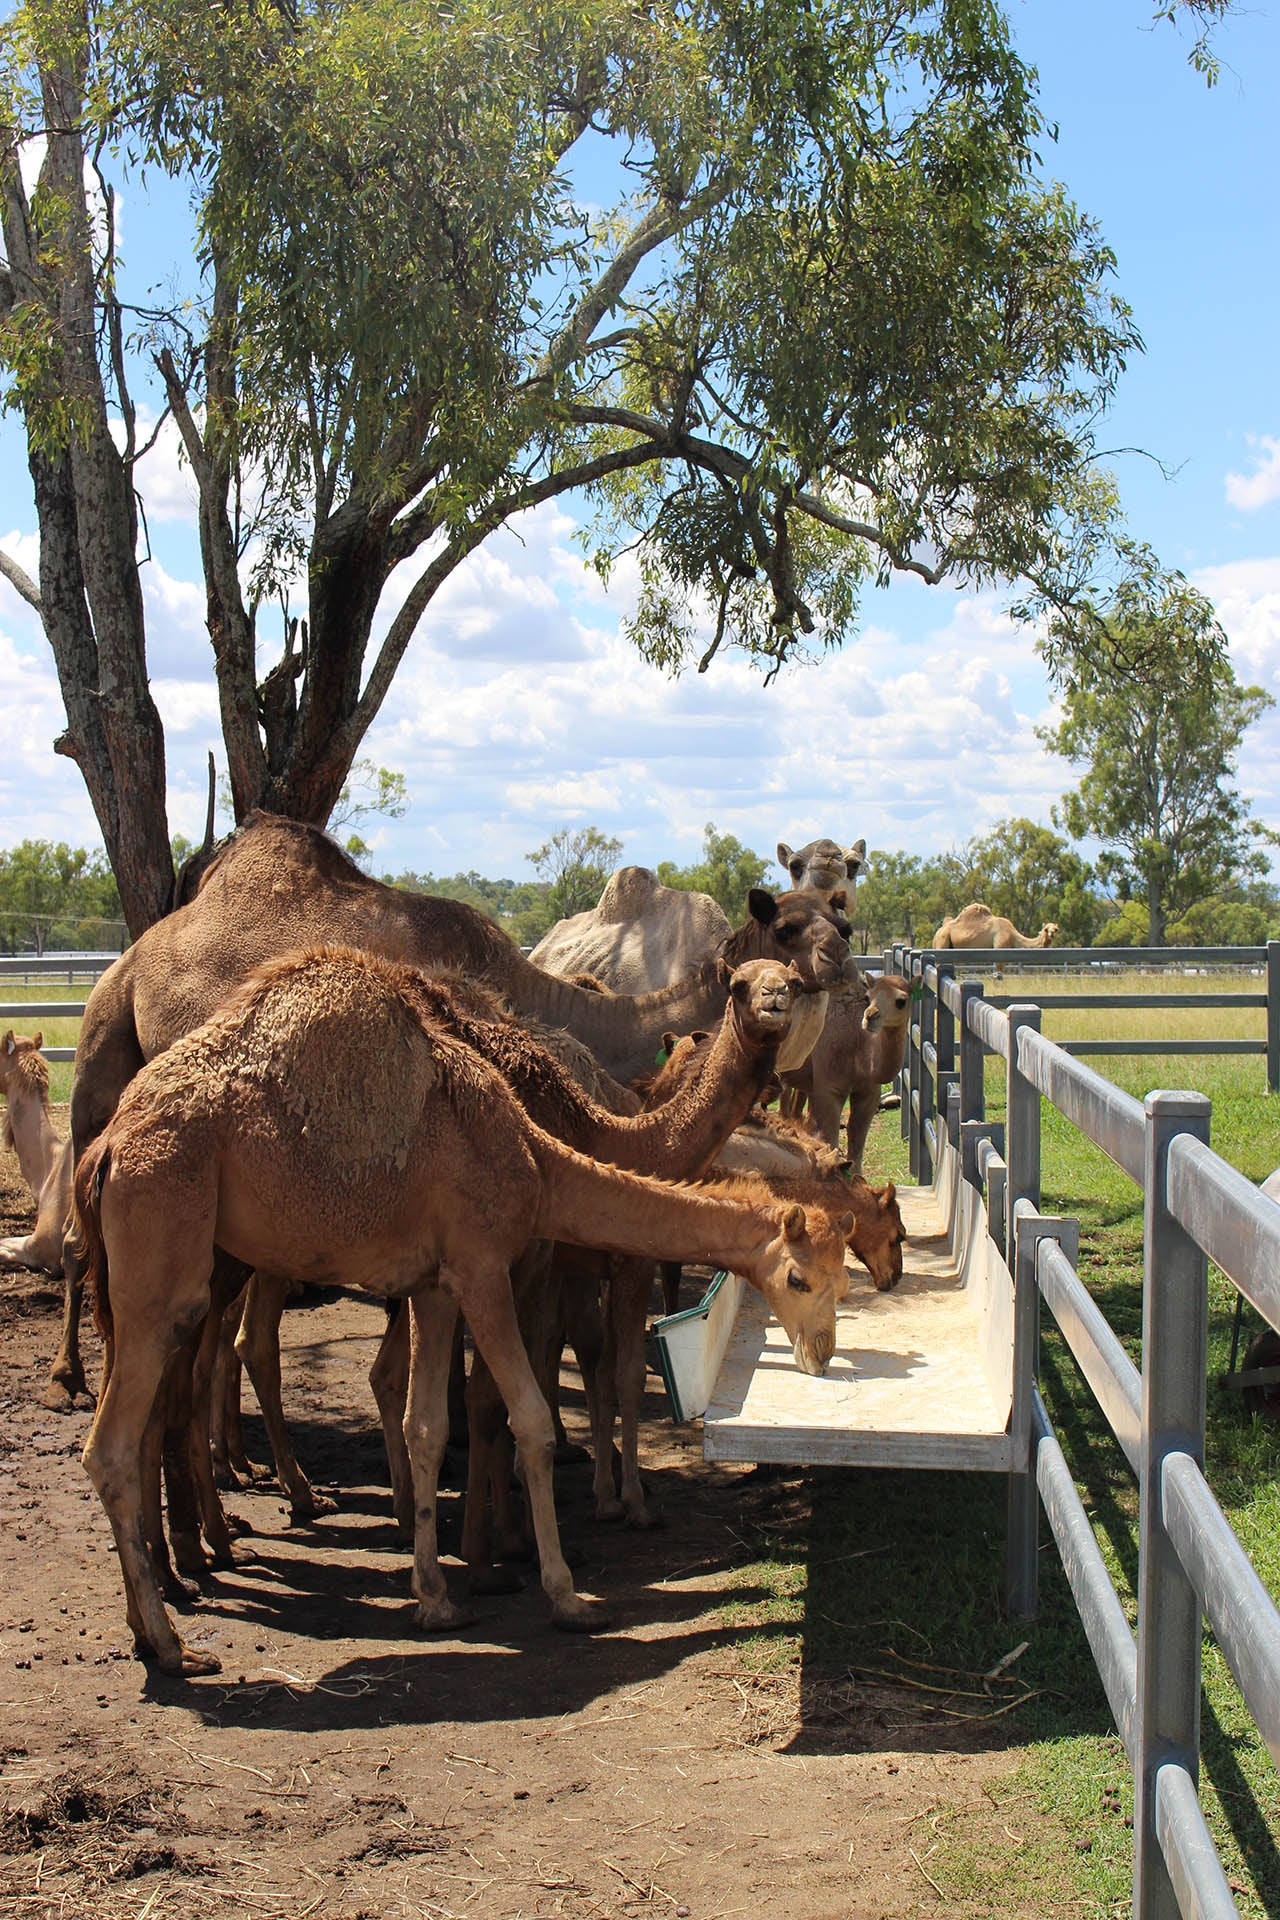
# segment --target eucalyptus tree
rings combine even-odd
[[[228,0],[214,8],[167,0],[25,0],[0,27],[0,186],[6,259],[0,277],[0,358],[25,434],[41,542],[38,582],[6,555],[0,567],[40,614],[57,664],[68,723],[56,746],[81,767],[135,934],[172,899],[162,728],[148,685],[136,486],[147,418],[170,409],[196,483],[209,634],[233,804],[325,821],[432,597],[484,540],[527,508],[576,493],[603,573],[624,545],[636,550],[644,589],[630,631],[646,658],[673,672],[736,646],[771,675],[797,651],[835,646],[855,623],[862,584],[902,569],[928,580],[1025,580],[1030,608],[1054,607],[1062,632],[1094,646],[1096,619],[1072,626],[1099,553],[1115,554],[1115,497],[1092,465],[1097,418],[1137,337],[1102,236],[1040,167],[1049,133],[995,0],[451,0]],[[117,207],[149,174],[172,176],[189,194],[193,245],[164,288],[134,288],[119,244]]]

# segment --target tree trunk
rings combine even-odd
[[[1153,947],[1162,947],[1165,943],[1166,915],[1158,881],[1152,877],[1148,881],[1147,898],[1149,922],[1148,944]]]

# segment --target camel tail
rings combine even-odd
[[[84,1276],[90,1288],[93,1301],[95,1322],[102,1338],[108,1337],[112,1329],[106,1248],[101,1226],[100,1210],[102,1189],[110,1167],[110,1146],[105,1136],[99,1136],[81,1157],[75,1173],[72,1250],[84,1262]]]

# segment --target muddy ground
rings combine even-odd
[[[131,1657],[109,1527],[79,1463],[90,1414],[54,1415],[37,1403],[58,1330],[59,1293],[50,1282],[22,1273],[0,1276],[0,1910],[31,1917],[210,1915],[371,1920],[392,1915],[607,1918],[646,1913],[709,1920],[750,1913],[786,1920],[893,1920],[917,1914],[1022,1912],[999,1896],[1002,1853],[1035,1841],[1025,1806],[1013,1833],[990,1794],[1017,1759],[995,1728],[942,1727],[915,1695],[857,1684],[848,1672],[762,1671],[742,1655],[742,1624],[764,1600],[752,1568],[760,1532],[804,1528],[810,1500],[804,1475],[705,1465],[695,1431],[673,1427],[651,1376],[645,1461],[666,1526],[645,1534],[594,1525],[588,1466],[562,1472],[562,1530],[584,1556],[577,1584],[610,1602],[613,1630],[589,1640],[555,1633],[536,1580],[517,1596],[484,1602],[482,1622],[455,1640],[426,1639],[411,1628],[406,1555],[396,1544],[366,1376],[383,1318],[375,1304],[341,1295],[285,1315],[285,1400],[302,1463],[340,1502],[335,1517],[297,1528],[274,1489],[228,1497],[251,1527],[235,1571],[211,1579],[180,1630],[221,1657],[223,1675],[183,1685],[150,1673]],[[991,1902],[946,1898],[928,1870],[940,1820],[988,1814]],[[25,1228],[31,1213],[12,1156],[0,1154],[0,1234]],[[566,1374],[567,1426],[583,1436],[582,1395]],[[445,1550],[457,1537],[459,1494],[441,1497]],[[251,1452],[266,1460],[258,1423],[247,1421]]]

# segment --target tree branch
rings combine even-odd
[[[39,589],[18,563],[0,550],[0,573],[43,620],[44,608]]]

